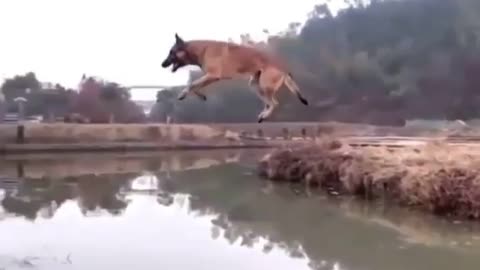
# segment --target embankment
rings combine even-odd
[[[423,144],[395,148],[385,147],[366,147],[356,148],[340,141],[332,140],[325,140],[298,147],[278,149],[264,157],[259,164],[259,175],[274,181],[284,181],[304,183],[310,187],[317,187],[327,191],[332,195],[355,195],[369,200],[382,199],[397,203],[404,206],[425,210],[437,215],[460,218],[480,220],[480,145],[476,144],[465,145],[430,142]]]
[[[4,154],[48,152],[93,151],[100,151],[167,150],[237,148],[260,147],[267,147],[267,141],[241,139],[237,133],[226,130],[222,130],[203,125],[186,124],[178,125],[156,124],[78,124],[59,123],[49,124],[27,123],[22,125],[8,124],[0,125],[0,153]]]
[[[144,151],[169,150],[239,148],[266,148],[275,147],[296,142],[302,143],[311,141],[316,138],[327,135],[345,139],[349,137],[352,143],[372,143],[375,138],[383,143],[388,141],[387,136],[415,137],[415,141],[429,139],[434,137],[449,138],[449,140],[467,140],[469,136],[478,140],[474,135],[479,134],[479,130],[468,127],[452,130],[442,130],[438,128],[412,127],[382,127],[360,124],[300,122],[270,122],[261,124],[255,123],[217,124],[160,124],[156,123],[136,124],[97,124],[45,123],[0,124],[0,154],[70,152]]]

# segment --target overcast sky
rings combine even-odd
[[[184,39],[204,38],[226,40],[230,37],[236,38],[242,33],[252,33],[254,37],[263,38],[262,29],[269,29],[272,33],[284,30],[291,21],[304,22],[313,6],[323,0],[287,0],[279,1],[243,0],[237,1],[215,0],[177,0],[171,1],[151,0],[0,0],[0,80],[6,77],[31,71],[35,72],[41,81],[57,82],[69,87],[76,87],[83,73],[97,76],[126,85],[172,85],[185,83],[187,76],[187,70],[179,70],[174,74],[160,66],[174,40],[174,33],[178,32]],[[153,97],[155,91],[142,90],[132,93],[134,97],[141,98]]]

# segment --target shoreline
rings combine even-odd
[[[136,142],[132,143],[113,142],[109,143],[71,143],[57,144],[53,143],[45,144],[8,144],[0,145],[0,155],[10,155],[27,154],[46,153],[50,154],[61,153],[104,153],[108,152],[113,153],[135,152],[152,151],[175,151],[198,150],[245,149],[252,149],[274,148],[276,145],[265,143],[229,144],[229,143],[218,144],[210,143],[199,143],[179,142],[166,144],[145,142],[146,143]]]

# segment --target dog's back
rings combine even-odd
[[[224,41],[208,40],[192,40],[187,42],[188,48],[194,51],[199,56],[200,64],[206,67],[212,65],[221,65],[224,72],[232,73],[245,74],[245,73],[252,74],[269,67],[273,67],[286,72],[286,67],[280,59],[268,53],[257,48]]]

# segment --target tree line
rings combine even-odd
[[[311,100],[312,106],[305,108],[285,90],[280,96],[281,104],[271,121],[328,121],[365,122],[379,124],[402,124],[407,119],[469,119],[478,117],[480,112],[477,105],[480,100],[477,89],[480,83],[480,1],[472,0],[394,0],[372,1],[368,4],[363,1],[347,1],[350,6],[333,16],[328,3],[315,6],[310,13],[304,25],[293,21],[283,33],[272,34],[266,42],[256,42],[247,34],[241,36],[242,43],[268,49],[286,60],[293,75],[306,95]],[[180,102],[166,98],[161,99],[156,107],[163,107],[165,102],[176,109],[170,112],[180,121],[203,121],[238,122],[254,120],[256,111],[261,110],[261,104],[243,82],[230,82],[213,85],[207,90],[210,100],[205,104],[193,97]],[[178,91],[179,86],[170,91]],[[174,94],[162,94],[167,97]],[[193,71],[191,77],[197,76]]]
[[[29,72],[23,75],[18,75],[5,80],[1,88],[3,95],[3,101],[0,105],[3,112],[18,113],[18,103],[14,100],[18,97],[22,97],[26,99],[25,106],[25,115],[42,115],[46,120],[58,117],[62,117],[65,121],[99,123],[115,122],[120,123],[135,123],[147,121],[147,117],[140,106],[130,99],[129,91],[117,83],[104,81],[96,77],[83,75],[81,79],[78,91],[72,89],[68,89],[58,84],[52,85],[42,85],[33,72]]]
[[[302,106],[289,92],[283,90],[279,97],[281,105],[272,117],[271,121],[338,121],[401,125],[408,119],[464,119],[478,118],[480,97],[477,90],[480,85],[480,0],[375,0],[371,1],[347,0],[349,7],[340,11],[334,16],[327,2],[313,7],[304,24],[293,22],[281,33],[270,34],[268,40],[262,42],[254,40],[247,34],[241,35],[241,43],[267,50],[285,59],[294,77],[311,103],[309,107]],[[73,111],[95,114],[99,121],[106,121],[113,114],[117,121],[164,121],[168,115],[176,122],[254,122],[257,114],[262,108],[262,104],[244,81],[234,81],[218,82],[205,89],[209,99],[205,102],[192,95],[182,101],[176,100],[176,95],[186,85],[181,85],[157,92],[157,101],[147,117],[130,99],[126,90],[115,84],[85,87],[98,89],[78,92],[56,86],[57,95],[46,95],[40,89],[31,74],[25,74],[23,79],[13,78],[4,82],[2,89],[9,111],[15,110],[15,104],[10,102],[20,89],[30,89],[28,93],[21,93],[29,96],[28,112],[45,112],[45,103],[59,112]],[[190,73],[190,81],[201,75],[197,70]],[[115,95],[109,94],[109,88],[114,88]]]

